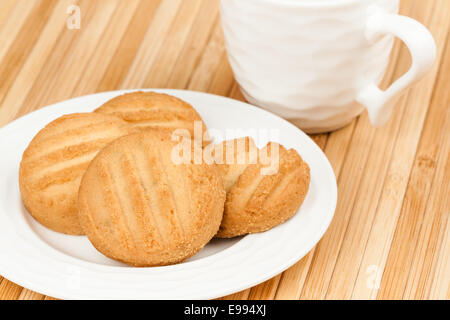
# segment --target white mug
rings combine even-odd
[[[433,38],[425,27],[413,19],[398,15],[399,0],[221,0],[221,17],[229,60],[234,73],[244,95],[248,101],[290,120],[308,133],[331,131],[346,125],[366,108],[371,122],[375,126],[380,126],[386,122],[392,111],[393,104],[387,102],[418,80],[432,67],[436,53],[436,46]],[[400,38],[410,50],[412,61],[409,71],[391,85],[387,90],[383,91],[378,87],[387,67],[393,43],[393,36]]]

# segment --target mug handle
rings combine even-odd
[[[412,58],[411,66],[408,72],[394,82],[387,90],[383,91],[374,83],[369,84],[360,91],[356,97],[356,101],[365,106],[368,111],[370,122],[376,127],[383,125],[389,118],[392,112],[393,106],[387,102],[419,79],[432,67],[436,54],[436,44],[430,32],[422,24],[411,18],[395,14],[382,13],[377,7],[376,12],[368,18],[366,29],[366,37],[369,41],[373,41],[384,34],[392,34],[400,39],[405,43],[409,50]]]

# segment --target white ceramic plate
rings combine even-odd
[[[268,141],[263,132],[278,133],[277,140],[286,147],[296,149],[311,168],[311,182],[308,194],[299,212],[285,223],[269,231],[229,240],[214,240],[196,255],[187,261],[178,265],[148,268],[131,268],[107,258],[95,250],[86,237],[67,236],[49,230],[39,224],[30,216],[22,205],[18,183],[18,169],[23,151],[35,134],[49,122],[62,115],[75,112],[90,112],[109,99],[126,91],[107,92],[77,98],[50,106],[29,114],[0,129],[0,275],[29,289],[58,298],[73,299],[212,299],[236,292],[263,282],[288,268],[310,251],[323,235],[333,218],[337,197],[336,180],[331,167],[325,156],[312,140],[300,130],[286,121],[266,111],[238,101],[204,93],[176,90],[155,90],[178,96],[195,106],[209,128],[221,130],[242,129],[232,135],[252,135],[260,147]]]

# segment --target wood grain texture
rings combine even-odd
[[[431,72],[420,82],[395,101],[396,107],[392,117],[386,125],[379,129],[372,128],[365,113],[344,128],[331,133],[311,136],[330,160],[338,180],[339,198],[334,220],[319,244],[301,260],[281,274],[257,286],[228,296],[222,299],[450,299],[450,75],[450,2],[446,0],[402,0],[400,13],[413,17],[428,27],[435,38],[438,46],[437,60]],[[187,89],[213,93],[245,101],[234,78],[227,59],[220,23],[219,0],[1,0],[0,6],[0,127],[20,116],[52,103],[90,93],[127,88],[160,87]],[[389,68],[383,81],[384,88],[408,69],[410,61],[408,50],[398,41],[394,47]],[[19,286],[0,277],[0,299],[53,299]],[[82,20],[80,29],[67,29],[67,7],[72,4],[80,6]]]

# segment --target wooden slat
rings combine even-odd
[[[126,77],[120,87],[125,88],[139,88],[144,82],[148,73],[152,66],[176,16],[178,10],[182,2],[181,0],[163,0],[159,6],[155,14],[144,38],[142,42],[146,45],[141,45],[135,59],[128,72]]]
[[[450,268],[449,227],[450,197],[444,195],[450,194],[450,154],[448,137],[450,132],[450,92],[448,85],[450,80],[449,73],[445,70],[450,70],[450,54],[448,54],[450,46],[450,35],[447,35],[446,55],[440,69],[439,75],[417,153],[406,197],[417,209],[411,212],[404,210],[405,229],[416,231],[409,239],[410,243],[415,241],[414,252],[405,263],[410,262],[408,277],[404,284],[405,288],[403,297],[408,299],[439,298],[448,298],[450,287]],[[428,185],[427,181],[430,181],[429,197],[425,200],[423,196],[423,190],[416,186]],[[396,246],[403,246],[402,237],[398,236]],[[396,260],[393,255],[387,263],[395,264]],[[390,288],[390,283],[382,283],[386,288]],[[434,169],[431,179],[430,169]],[[391,269],[398,269],[394,265]],[[399,229],[398,233],[405,230]]]
[[[220,65],[222,56],[225,52],[225,47],[223,41],[223,35],[221,27],[220,21],[218,18],[212,28],[211,36],[206,47],[205,48],[200,61],[196,68],[194,69],[187,85],[186,84],[186,89],[195,90],[200,90],[200,88],[208,88],[213,78],[215,72]]]
[[[34,81],[32,86],[24,99],[23,103],[16,116],[20,116],[41,107],[70,97],[72,92],[95,47],[112,13],[117,2],[109,0],[100,2],[85,0],[80,0],[78,4],[82,13],[82,26],[79,30],[75,29],[71,30],[65,27],[63,27],[48,56],[43,58],[44,62],[39,73],[39,78]]]
[[[84,70],[79,70],[83,73],[72,92],[72,96],[77,96],[95,92],[108,68],[113,56],[110,52],[115,52],[118,48],[128,25],[130,24],[140,2],[139,0],[129,0],[125,2],[121,0],[114,10],[113,14],[108,20],[106,27],[97,44],[93,55],[89,58],[88,63]]]
[[[205,47],[209,42],[214,24],[218,19],[219,2],[204,0],[201,6],[184,46],[179,55],[178,59],[173,67],[173,71],[166,85],[170,88],[182,89],[186,88],[193,71],[197,66],[200,60]]]
[[[42,300],[46,297],[43,295],[38,293],[24,288],[21,292],[18,298],[18,300]]]
[[[12,14],[13,10],[17,10],[18,5],[17,4],[17,0],[4,0],[0,2],[0,26],[1,34],[3,34],[0,38],[4,40],[9,39],[10,39],[11,42],[14,38],[11,34],[6,35],[5,29],[6,31],[6,29],[5,25],[8,20],[8,19]],[[4,50],[7,51],[7,47],[6,49],[2,49]]]
[[[119,47],[116,50],[112,55],[112,59],[104,74],[97,89],[99,92],[117,89],[124,80],[136,56],[138,50],[142,43],[147,30],[160,4],[160,0],[154,0],[150,1],[140,1],[139,7],[136,10],[134,15],[131,20],[132,22],[127,27],[120,41]]]
[[[75,87],[81,79],[97,48],[100,41],[102,41],[105,31],[110,25],[111,18],[115,10],[120,7],[120,0],[107,0],[105,1],[91,1],[92,16],[82,21],[83,25],[80,30],[72,30],[64,29],[75,34],[75,39],[71,46],[65,53],[65,58],[52,75],[49,81],[39,82],[39,86],[36,85],[33,89],[40,92],[40,103],[47,104],[66,99],[71,96]]]
[[[21,293],[22,289],[23,288],[13,283],[6,279],[2,279],[0,283],[0,294],[1,300],[14,300],[18,299]]]
[[[370,126],[366,112],[347,126],[330,134],[313,135],[313,139],[324,151],[330,161],[338,180],[339,197],[335,218],[321,242],[300,261],[281,274],[257,286],[228,296],[224,299],[434,299],[450,299],[450,196],[450,109],[449,87],[450,53],[449,34],[450,22],[450,2],[446,0],[402,0],[401,12],[418,20],[432,31],[438,46],[438,58],[432,72],[397,101],[393,116],[385,126],[377,130]],[[54,102],[89,93],[125,88],[164,87],[196,90],[227,96],[244,101],[227,59],[219,16],[219,0],[101,0],[1,0],[0,6],[0,127],[18,117]],[[410,62],[408,50],[397,41],[382,87],[384,88],[408,69]],[[0,277],[0,299],[52,299],[19,286]],[[67,8],[71,4],[80,5],[82,19],[81,30],[66,29]]]
[[[0,81],[2,85],[0,88],[0,103],[2,102],[26,59],[40,35],[40,34],[53,10],[56,2],[48,0],[36,2],[31,11],[22,24],[19,24],[21,27],[19,32],[15,35],[13,43],[9,47],[5,46],[4,48],[8,48],[0,64]],[[29,2],[27,2],[29,8],[30,7]],[[16,23],[16,21],[12,21],[11,23]]]
[[[39,76],[47,57],[49,56],[65,24],[67,17],[64,13],[69,4],[75,4],[75,1],[67,0],[63,0],[58,2],[52,14],[49,18],[43,30],[33,49],[27,57],[25,62],[19,73],[14,80],[14,82],[8,91],[3,101],[0,106],[0,125],[5,124],[15,118],[19,112],[26,98],[28,93]],[[27,111],[21,111],[22,114]]]
[[[171,24],[170,29],[153,63],[142,84],[142,87],[165,87],[172,72],[181,51],[184,46],[201,5],[203,1],[201,0],[192,0],[190,1],[183,1],[177,14]]]
[[[215,73],[215,75],[212,79],[208,89],[208,92],[215,94],[220,95],[226,96],[230,94],[232,89],[235,82],[231,67],[229,64],[226,53],[223,53],[220,61]]]
[[[378,296],[383,298],[402,299],[408,279],[409,272],[416,250],[419,246],[419,237],[425,221],[433,221],[434,215],[444,215],[444,211],[438,210],[429,211],[428,216],[425,211],[432,187],[437,184],[434,180],[439,153],[444,151],[449,127],[447,127],[446,121],[450,103],[447,86],[449,78],[446,71],[450,66],[447,61],[450,59],[445,59],[441,66],[438,80],[430,107],[416,154],[399,218],[392,243]],[[444,187],[449,182],[443,181],[445,185],[439,184]],[[440,179],[444,175],[440,175],[435,178]]]
[[[0,47],[0,61],[3,60],[4,56],[10,51],[12,43],[15,41],[18,34],[22,28],[25,22],[34,8],[34,6],[29,4],[31,3],[26,0],[21,0],[16,2],[14,6],[11,6],[11,2],[2,2],[0,26],[1,26],[0,33],[0,43],[2,44]],[[3,66],[4,62],[2,61],[1,63]],[[39,5],[38,3],[35,5]]]

